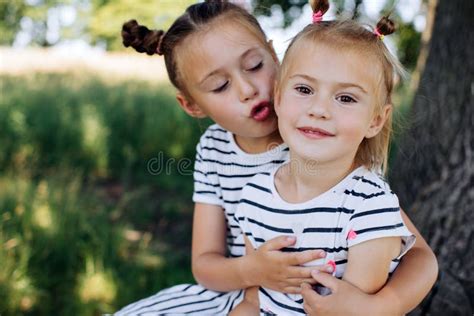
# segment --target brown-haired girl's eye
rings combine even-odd
[[[347,95],[342,95],[337,98],[340,102],[345,103],[354,103],[358,102],[352,97]]]
[[[216,93],[222,92],[223,91],[227,88],[229,81],[226,81],[224,84],[215,89],[211,90],[211,92]]]
[[[262,61],[255,66],[247,70],[250,71],[256,71],[262,68],[263,66],[263,61]]]

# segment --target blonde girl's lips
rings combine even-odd
[[[272,112],[271,106],[269,102],[263,102],[253,107],[250,116],[255,120],[260,122],[264,121],[269,118]]]
[[[297,130],[305,136],[312,139],[322,139],[335,136],[335,135],[329,132],[322,129],[306,127],[302,127]]]

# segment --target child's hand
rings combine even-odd
[[[268,241],[256,250],[248,253],[248,275],[252,283],[277,291],[285,293],[296,294],[301,292],[301,284],[306,282],[313,284],[317,282],[311,278],[311,270],[318,270],[332,272],[332,268],[330,265],[303,267],[301,265],[311,261],[325,257],[324,251],[316,250],[311,250],[295,253],[285,253],[279,250],[283,248],[292,246],[296,241],[296,237],[280,236]]]
[[[316,315],[320,316],[329,315],[339,315],[343,316],[350,315],[372,315],[381,313],[373,313],[371,309],[373,295],[366,294],[346,281],[340,280],[330,274],[324,273],[311,273],[315,281],[330,289],[332,293],[327,296],[322,296],[312,289],[311,285],[307,284],[302,284],[302,289],[301,293],[304,301],[304,309],[308,315]],[[392,315],[389,313],[383,313],[388,315]]]

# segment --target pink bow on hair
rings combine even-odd
[[[321,10],[317,11],[319,12],[313,13],[312,20],[312,24],[321,22],[323,18],[323,14]]]

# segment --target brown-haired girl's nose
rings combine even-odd
[[[254,99],[257,95],[258,97],[258,88],[256,87],[254,83],[246,78],[240,78],[242,79],[238,80],[238,85],[240,97],[240,102],[245,102]]]

